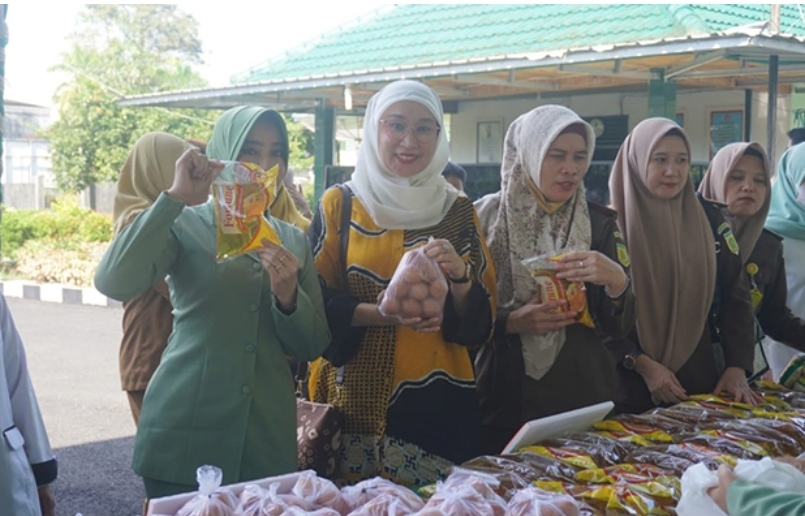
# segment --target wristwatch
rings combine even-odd
[[[465,264],[465,267],[463,276],[459,278],[452,278],[448,273],[447,277],[451,283],[456,284],[464,284],[470,282],[469,269],[469,264]]]
[[[628,370],[634,370],[637,360],[643,353],[640,348],[634,348],[630,353],[626,354],[622,361],[623,367]]]

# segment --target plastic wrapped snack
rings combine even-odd
[[[564,312],[572,312],[576,314],[576,321],[591,328],[596,328],[587,303],[587,287],[582,283],[556,278],[556,265],[560,258],[568,254],[582,249],[567,249],[559,253],[545,254],[533,256],[522,261],[528,272],[537,284],[537,293],[541,302],[546,303],[553,301],[567,301],[567,306],[560,310]]]
[[[199,494],[188,502],[177,512],[176,516],[235,516],[238,501],[228,488],[221,488],[223,475],[221,469],[216,467],[207,465],[197,468],[197,479],[199,486]]]
[[[443,482],[438,484],[435,493],[425,506],[426,509],[435,508],[449,515],[459,515],[464,514],[473,515],[506,516],[507,502],[495,492],[500,486],[500,482],[491,474],[460,468],[454,468],[450,476]]]
[[[278,172],[277,165],[266,172],[256,165],[248,163],[227,162],[224,168],[212,185],[212,190],[216,229],[216,259],[220,261],[247,253],[263,246],[264,239],[281,246],[280,239],[264,215],[274,199]]]
[[[566,495],[561,495],[547,492],[534,487],[530,487],[522,490],[515,494],[513,498],[509,501],[509,510],[508,514],[511,516],[579,516],[580,512],[579,504],[571,497]]]
[[[442,319],[444,310],[444,303],[449,289],[445,277],[436,261],[425,254],[422,247],[408,251],[404,255],[394,274],[379,306],[380,313],[387,316],[398,316],[403,318]]]
[[[544,446],[579,450],[590,455],[595,462],[601,467],[615,465],[623,462],[628,454],[637,449],[638,445],[631,443],[627,440],[621,440],[597,433],[587,432],[568,433],[561,437],[544,440],[539,443]]]

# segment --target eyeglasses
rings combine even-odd
[[[430,143],[436,140],[441,129],[440,124],[433,122],[421,122],[411,126],[399,120],[391,119],[381,119],[380,124],[385,134],[391,139],[400,140],[404,139],[411,128],[412,133],[416,140],[421,143]]]

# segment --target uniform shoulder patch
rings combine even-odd
[[[630,267],[630,258],[626,247],[624,243],[618,242],[616,245],[618,259],[622,266],[626,267]]]
[[[738,243],[731,230],[729,224],[725,222],[719,228],[718,233],[722,236],[730,251],[734,254],[739,256],[739,247]]]

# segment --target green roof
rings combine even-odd
[[[769,20],[770,4],[590,4],[586,5],[542,4],[441,4],[413,5],[407,4],[379,10],[369,16],[325,34],[301,46],[260,64],[232,78],[233,83],[313,77],[329,74],[355,72],[537,52],[553,51],[714,34],[738,27]],[[796,5],[781,5],[780,33],[805,37],[805,18]]]

